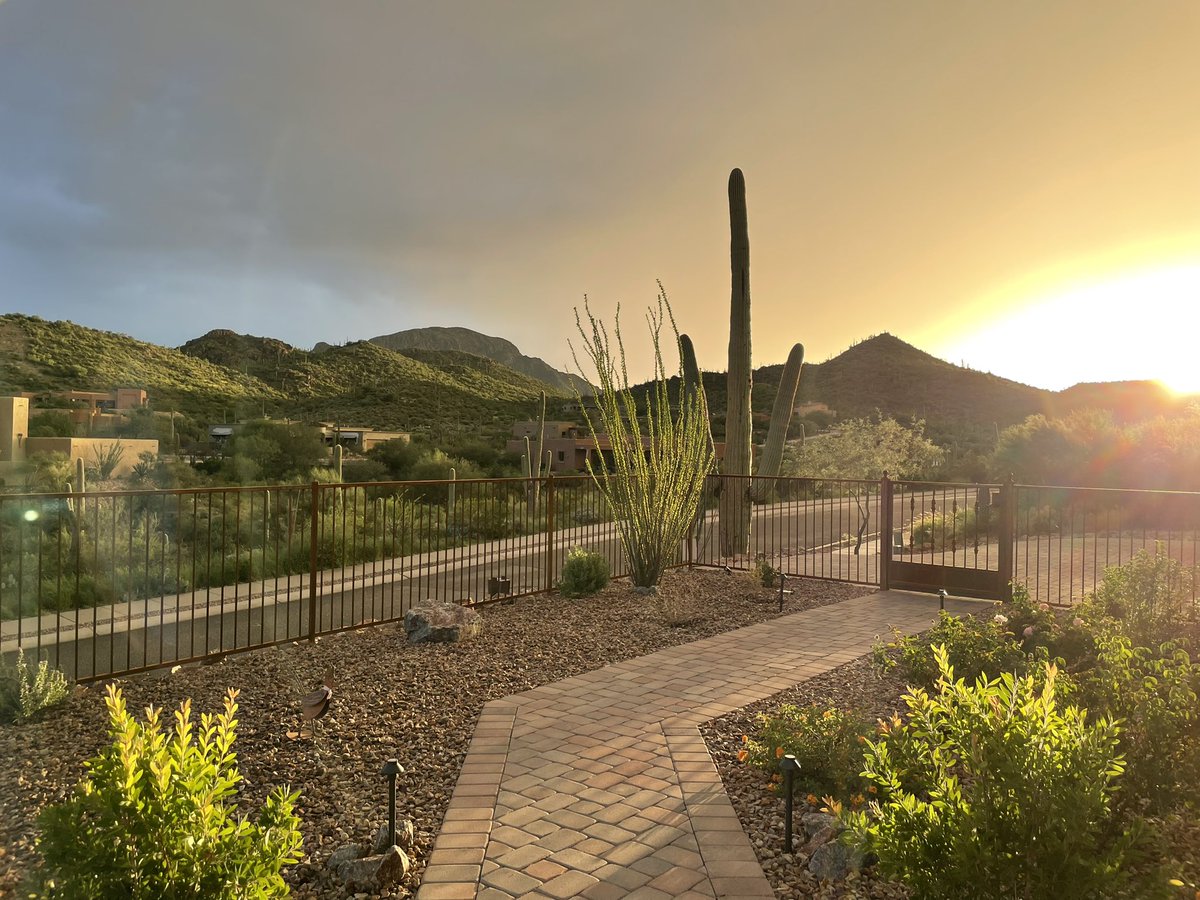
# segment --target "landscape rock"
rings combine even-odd
[[[441,642],[456,642],[468,640],[482,633],[483,617],[475,610],[448,602],[429,599],[405,612],[404,628],[410,643]]]
[[[354,843],[343,847],[331,854],[326,864],[329,869],[336,871],[345,863],[362,858],[370,852],[370,848],[364,844]]]
[[[338,868],[337,874],[348,891],[381,891],[401,881],[407,874],[411,865],[409,858],[399,846],[393,846],[383,853],[345,862]]]
[[[823,880],[843,880],[851,873],[857,873],[862,869],[864,858],[860,851],[836,842],[822,844],[813,852],[809,860],[808,869],[816,877]]]
[[[412,851],[415,844],[415,830],[414,823],[407,819],[398,819],[396,827],[396,845],[407,851]],[[377,831],[373,842],[371,852],[376,854],[381,853],[390,846],[388,824],[384,823]]]
[[[835,816],[826,813],[818,812],[810,812],[803,815],[801,819],[806,836],[810,838],[825,828],[839,824]]]
[[[812,836],[806,846],[806,850],[811,853],[817,848],[834,841],[844,829],[839,822],[821,829]]]

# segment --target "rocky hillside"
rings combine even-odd
[[[462,327],[426,327],[406,330],[370,338],[370,342],[406,354],[409,350],[430,351],[455,351],[493,360],[515,371],[548,384],[568,395],[577,390],[588,394],[592,389],[582,378],[557,370],[540,358],[526,356],[511,342],[502,338],[487,335]],[[313,350],[321,350],[329,345],[319,343]]]

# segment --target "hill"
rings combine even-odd
[[[583,378],[557,370],[540,358],[526,356],[511,342],[502,338],[487,335],[462,327],[429,327],[406,330],[370,338],[371,343],[404,353],[410,350],[429,351],[456,351],[490,359],[520,373],[548,384],[562,394],[569,395],[578,390],[582,393],[590,393],[592,389]],[[329,346],[320,342],[314,349],[319,351]]]
[[[92,329],[65,321],[49,322],[33,316],[10,314],[0,316],[0,390],[9,393],[23,391],[110,390],[119,387],[140,387],[146,389],[160,409],[174,408],[207,416],[218,415],[223,405],[243,403],[255,406],[281,401],[283,396],[257,378],[179,351],[145,342],[121,334]]]
[[[1053,393],[945,362],[885,332],[861,342],[823,363],[804,365],[797,403],[824,403],[841,418],[872,416],[877,411],[902,421],[917,417],[925,420],[933,432],[949,429],[1008,426],[1044,409]],[[782,373],[782,363],[754,369],[752,407],[757,419],[769,415]],[[705,373],[705,388],[718,432],[723,426],[726,397],[725,373]]]

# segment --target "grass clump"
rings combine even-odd
[[[558,586],[559,591],[564,597],[579,598],[593,595],[606,586],[611,576],[609,563],[605,557],[599,553],[586,550],[580,547],[574,547],[568,553]]]

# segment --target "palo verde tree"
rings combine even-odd
[[[589,323],[586,329],[576,308],[576,320],[584,352],[597,374],[596,414],[592,414],[580,399],[587,424],[595,439],[607,434],[612,450],[612,466],[587,462],[588,471],[612,509],[629,564],[632,583],[639,588],[654,588],[688,533],[703,493],[705,478],[713,463],[707,406],[702,384],[681,393],[678,406],[672,410],[661,346],[661,331],[668,322],[678,351],[681,339],[665,292],[660,283],[657,306],[646,313],[653,348],[654,378],[645,395],[645,410],[640,410],[629,385],[618,308],[611,338],[605,325],[592,315],[585,298],[584,311]],[[584,371],[572,344],[576,367]],[[678,374],[684,375],[681,361]]]

